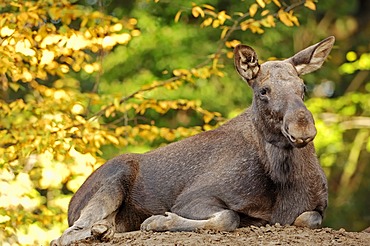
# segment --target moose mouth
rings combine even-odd
[[[283,126],[281,129],[282,134],[289,140],[290,144],[297,148],[302,148],[306,146],[307,144],[313,140],[315,136],[311,137],[295,137],[288,132],[288,128]]]

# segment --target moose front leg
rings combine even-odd
[[[239,225],[240,221],[239,215],[235,212],[230,210],[224,210],[213,214],[210,218],[202,220],[198,220],[188,219],[180,216],[174,213],[166,212],[165,215],[155,215],[150,217],[143,222],[141,226],[141,231],[194,231],[198,229],[207,229],[223,231],[232,231],[236,229]]]
[[[323,219],[321,214],[319,212],[315,211],[307,211],[305,212],[304,212],[296,218],[293,224],[293,225],[301,227],[307,227],[313,229],[319,228],[321,226],[322,220]]]
[[[64,231],[64,233],[57,239],[53,240],[50,244],[52,246],[61,246],[70,245],[70,244],[83,239],[96,238],[102,241],[107,241],[111,239],[115,232],[115,218],[119,207],[123,201],[123,192],[119,181],[115,182],[107,182],[98,190],[85,207],[81,210],[79,218],[75,221],[71,227]]]

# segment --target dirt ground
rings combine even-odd
[[[326,228],[312,230],[307,228],[302,228],[291,226],[282,226],[278,225],[272,226],[268,225],[264,227],[253,227],[240,228],[233,232],[218,232],[205,230],[196,232],[165,232],[161,233],[149,232],[141,232],[137,231],[133,232],[116,234],[113,240],[109,242],[103,243],[96,240],[85,240],[75,244],[83,246],[92,245],[116,246],[121,245],[170,245],[174,246],[187,245],[192,245],[196,246],[201,245],[229,245],[231,246],[238,245],[297,245],[301,246],[308,245],[318,245],[323,246],[330,245],[361,246],[370,245],[370,233],[364,232],[348,232],[343,229],[337,230]]]

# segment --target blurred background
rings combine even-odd
[[[370,140],[370,24],[370,2],[365,0],[342,1],[332,0],[251,0],[229,1],[222,0],[194,1],[105,0],[21,1],[3,0],[0,4],[0,238],[4,245],[39,245],[59,236],[67,227],[67,209],[70,198],[90,173],[111,157],[128,152],[141,153],[197,133],[214,128],[240,113],[251,104],[252,91],[234,72],[232,49],[239,43],[250,45],[256,50],[260,61],[288,58],[298,51],[331,35],[336,36],[336,42],[328,60],[319,71],[303,76],[308,88],[306,103],[314,115],[318,131],[315,141],[316,150],[329,182],[329,204],[323,226],[352,231],[361,231],[370,225]]]

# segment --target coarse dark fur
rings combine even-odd
[[[252,87],[254,94],[253,104],[245,112],[216,129],[202,133],[144,154],[123,154],[109,161],[98,169],[89,177],[72,198],[69,206],[68,219],[69,227],[60,238],[53,241],[51,245],[66,245],[81,239],[93,237],[108,241],[115,232],[125,232],[134,230],[173,231],[192,231],[198,229],[210,229],[231,231],[238,227],[279,223],[285,225],[307,226],[313,228],[320,226],[324,211],[327,206],[327,183],[326,178],[316,156],[313,142],[316,132],[312,115],[304,105],[304,83],[298,76],[319,69],[333,46],[334,37],[330,37],[310,47],[283,61],[270,61],[260,65],[253,49],[248,46],[240,45],[235,48],[235,67],[244,80]]]

